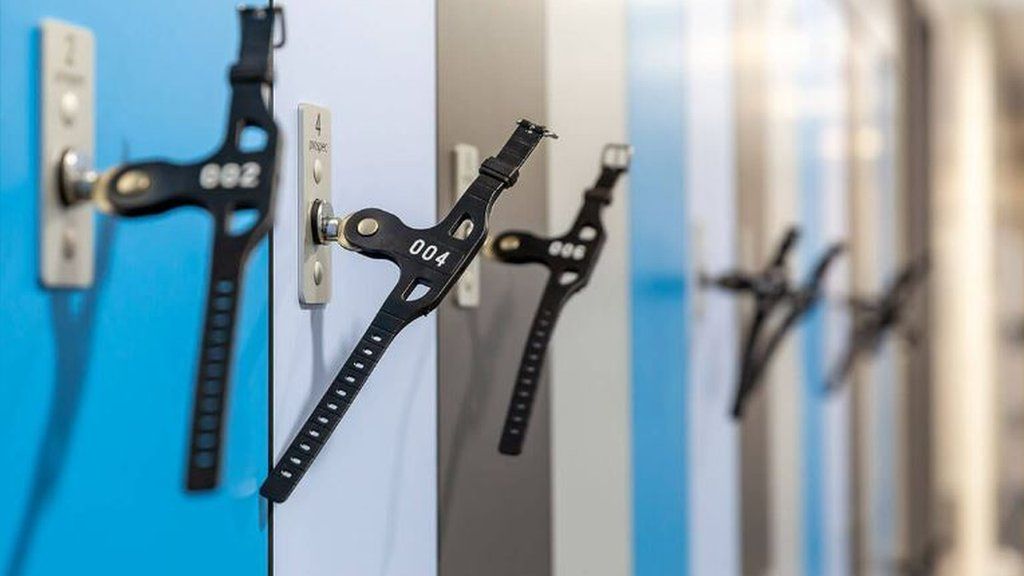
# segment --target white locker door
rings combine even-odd
[[[299,255],[300,251],[299,146],[298,109],[303,102],[324,107],[331,112],[330,201],[339,216],[371,206],[397,214],[411,227],[425,227],[436,223],[435,128],[435,6],[433,1],[413,0],[350,1],[298,0],[287,4],[288,44],[276,54],[275,112],[284,134],[283,164],[273,245],[273,380],[272,456],[277,459],[334,377],[396,281],[398,268],[386,261],[372,260],[331,245],[331,298],[325,305],[300,306]],[[395,339],[315,462],[286,503],[274,506],[272,517],[272,566],[275,576],[356,575],[433,575],[437,571],[436,442],[436,330],[433,315],[415,321]]]

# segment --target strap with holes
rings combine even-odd
[[[406,325],[436,308],[467,267],[484,243],[491,208],[501,193],[516,183],[520,169],[543,138],[554,135],[544,127],[521,119],[510,138],[496,156],[486,159],[481,165],[479,174],[441,222],[432,228],[421,230],[409,228],[397,216],[378,209],[363,209],[345,218],[342,228],[345,246],[371,258],[388,260],[400,266],[400,277],[367,330],[323,396],[260,489],[261,495],[274,502],[285,502],[310,467],[386,350],[388,345]]]
[[[537,263],[549,268],[549,277],[530,329],[517,373],[499,445],[499,452],[508,455],[521,454],[549,342],[562,307],[571,296],[585,287],[589,281],[606,240],[606,234],[601,219],[601,211],[612,202],[612,191],[619,177],[628,170],[632,148],[626,145],[609,144],[603,150],[601,171],[595,185],[584,193],[584,201],[573,225],[567,233],[557,238],[541,239],[527,232],[511,231],[498,235],[491,243],[491,252],[496,259],[509,264]]]
[[[767,366],[786,335],[823,297],[823,282],[828,269],[843,250],[843,245],[837,244],[832,246],[819,261],[808,280],[804,285],[794,289],[786,288],[780,297],[770,300],[770,306],[757,310],[751,334],[755,337],[755,342],[748,342],[741,371],[741,380],[734,404],[733,416],[737,418],[741,417],[746,399],[751,395],[761,380]],[[761,332],[773,310],[781,306],[787,307],[781,323],[769,332]],[[757,342],[759,333],[761,337]]]
[[[853,312],[853,324],[850,339],[842,359],[832,370],[826,384],[826,391],[831,392],[838,390],[849,375],[859,357],[877,350],[887,333],[901,324],[906,309],[917,286],[923,282],[928,272],[928,259],[921,257],[905,266],[890,282],[881,295],[874,299],[853,298],[848,302]],[[911,332],[903,335],[913,342]]]
[[[786,270],[787,259],[799,238],[799,231],[795,228],[790,228],[780,243],[768,265],[762,270],[753,274],[737,271],[713,278],[702,278],[702,284],[733,292],[750,294],[754,297],[755,305],[754,315],[745,332],[736,397],[732,413],[736,419],[741,415],[744,401],[755,385],[758,379],[755,368],[760,354],[759,343],[768,318],[772,316],[776,308],[785,301],[790,290]]]
[[[133,163],[114,168],[102,175],[98,183],[97,196],[107,210],[118,215],[130,217],[158,214],[181,206],[197,206],[209,212],[216,221],[199,366],[196,374],[186,488],[191,491],[210,490],[218,484],[223,438],[223,422],[231,364],[234,329],[244,263],[253,248],[271,229],[275,182],[278,165],[278,138],[277,127],[262,91],[271,84],[271,57],[275,17],[284,17],[280,9],[243,7],[239,9],[241,36],[238,62],[230,70],[231,103],[225,138],[219,150],[204,160],[190,164],[176,164],[162,161]],[[231,225],[235,212],[251,214],[251,224],[240,230]],[[262,142],[251,148],[242,144],[243,132],[262,135]]]

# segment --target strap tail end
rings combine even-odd
[[[287,500],[295,486],[294,482],[288,482],[277,474],[271,473],[262,485],[259,491],[260,495],[273,503],[280,504]]]

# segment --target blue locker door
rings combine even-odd
[[[267,537],[257,492],[268,458],[268,252],[265,241],[249,259],[238,320],[222,482],[215,492],[199,495],[184,493],[187,432],[201,329],[213,227],[206,212],[181,208],[156,217],[117,220],[97,215],[95,284],[91,289],[56,291],[42,288],[38,280],[37,199],[39,132],[39,23],[45,16],[91,28],[96,40],[96,164],[103,169],[125,159],[164,158],[190,162],[216,149],[223,135],[229,95],[227,68],[236,58],[239,27],[234,0],[121,1],[81,0],[5,1],[0,22],[0,275],[0,394],[0,456],[9,468],[0,477],[0,570],[10,574],[264,574],[267,570]]]

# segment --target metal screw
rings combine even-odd
[[[61,118],[64,124],[69,126],[74,122],[77,117],[79,109],[79,99],[75,93],[68,91],[62,96],[60,102],[60,112]]]
[[[322,179],[322,173],[323,169],[321,159],[317,158],[313,160],[312,173],[314,183],[319,184]]]
[[[323,268],[322,264],[318,261],[316,261],[313,266],[313,280],[316,285],[321,285],[323,278]]]
[[[67,260],[70,260],[74,258],[76,251],[76,235],[73,228],[64,229],[61,240],[61,249],[63,257]]]
[[[379,224],[374,218],[366,218],[357,223],[357,230],[360,235],[365,236],[373,236],[379,229]]]

